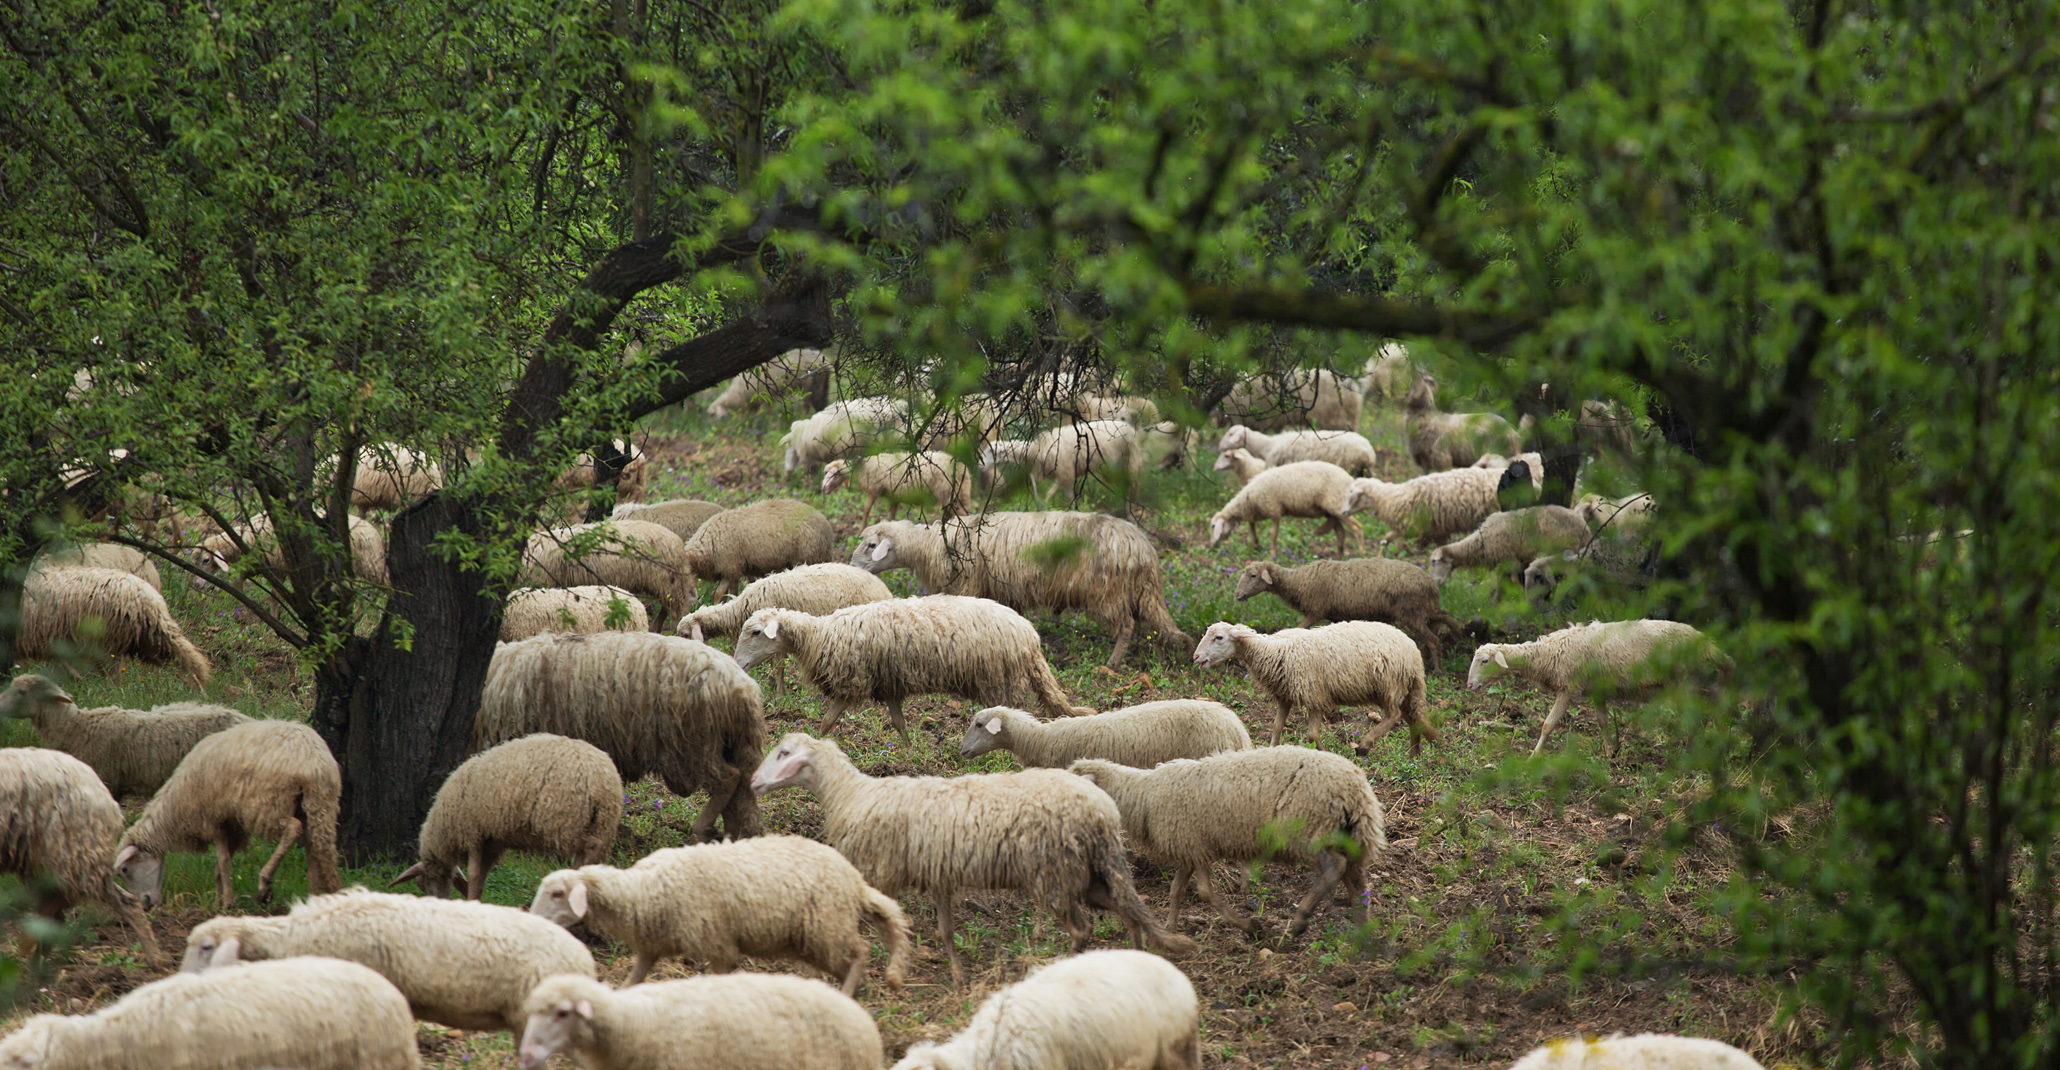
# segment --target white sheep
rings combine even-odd
[[[43,675],[19,675],[0,696],[0,719],[22,717],[30,720],[45,745],[78,758],[91,767],[116,800],[132,794],[148,795],[158,790],[193,746],[207,736],[251,720],[230,707],[190,702],[167,704],[143,712],[112,706],[81,710],[72,696]]]
[[[1303,370],[1257,377],[1236,384],[1213,414],[1219,427],[1241,423],[1258,430],[1269,432],[1303,424],[1323,430],[1348,431],[1356,430],[1364,404],[1356,385],[1326,369]]]
[[[1068,413],[1075,421],[1082,422],[1117,420],[1128,422],[1141,428],[1160,422],[1158,406],[1147,397],[1121,395],[1106,396],[1089,393],[1083,393],[1074,398]]]
[[[620,620],[611,627],[618,630],[647,632],[650,628],[648,612],[635,593],[623,588],[604,585],[584,585],[560,588],[520,588],[510,592],[503,612],[499,642],[514,642],[548,632],[596,632],[610,629],[609,617],[619,615]]]
[[[161,593],[142,578],[126,571],[102,568],[57,568],[30,571],[23,584],[20,629],[16,637],[15,656],[24,660],[49,659],[59,656],[66,644],[92,646],[112,655],[128,655],[147,662],[175,664],[203,687],[212,674],[208,658],[184,635]]]
[[[61,752],[36,748],[0,748],[0,871],[19,877],[33,890],[38,880],[48,880],[49,890],[35,894],[34,911],[54,922],[75,905],[89,900],[102,904],[131,926],[152,966],[163,958],[148,920],[135,897],[117,883],[107,863],[122,832],[122,809],[87,765]]]
[[[1481,455],[1490,452],[1513,456],[1521,452],[1521,440],[1516,430],[1501,416],[1487,413],[1449,414],[1437,410],[1435,393],[1437,379],[1422,375],[1411,390],[1406,403],[1406,426],[1412,459],[1425,473],[1469,466]]]
[[[1376,400],[1397,401],[1404,399],[1420,374],[1410,360],[1406,347],[1398,343],[1385,343],[1365,366],[1360,377],[1362,398],[1370,405]]]
[[[418,835],[419,861],[391,881],[395,885],[412,880],[429,897],[448,897],[454,878],[464,884],[466,899],[480,900],[487,876],[508,850],[515,849],[571,859],[584,866],[605,860],[618,832],[624,801],[622,780],[609,756],[588,742],[538,732],[497,745],[469,758],[450,774],[439,789]]]
[[[986,443],[981,449],[977,468],[984,486],[996,489],[1005,485],[1020,485],[1014,481],[1027,478],[1031,446],[1030,441],[1014,439],[998,439]]]
[[[947,453],[933,452],[914,453],[877,453],[850,460],[839,458],[826,464],[820,490],[826,495],[850,483],[867,498],[860,524],[869,523],[871,510],[882,497],[888,499],[892,520],[903,504],[935,503],[941,516],[961,515],[971,507],[972,493],[972,473]]]
[[[628,502],[617,505],[609,518],[617,521],[636,520],[656,523],[671,530],[685,542],[708,520],[726,510],[721,504],[695,499],[673,499],[654,503]]]
[[[1084,1070],[1122,1067],[1134,1070],[1199,1070],[1202,1064],[1199,1031],[1199,1002],[1192,984],[1178,968],[1156,956],[1132,950],[1096,950],[1039,966],[1022,980],[987,997],[962,1032],[940,1044],[917,1042],[892,1070]]]
[[[1063,492],[1069,500],[1078,501],[1078,484],[1096,472],[1123,472],[1119,479],[1133,487],[1144,462],[1144,447],[1137,427],[1124,420],[1101,420],[1069,424],[1045,431],[1031,441],[1026,459],[1032,492],[1047,502],[1054,490]]]
[[[878,1070],[884,1054],[873,1017],[855,1001],[820,981],[781,975],[739,974],[644,984],[618,991],[578,974],[547,978],[532,993],[525,1008],[528,1018],[517,1053],[521,1070],[542,1070],[552,1055],[568,1051],[593,1070],[753,1070],[775,1066],[788,1070]]]
[[[854,993],[870,959],[870,945],[858,931],[861,918],[871,921],[889,951],[885,977],[890,988],[903,986],[910,926],[898,902],[869,886],[846,858],[828,846],[796,836],[766,836],[725,844],[709,844],[655,851],[626,870],[600,864],[555,871],[540,881],[529,911],[566,928],[582,921],[628,946],[636,957],[629,984],[642,983],[660,958],[677,957],[705,963],[711,973],[728,973],[745,957],[806,962],[841,982],[844,995]]]
[[[685,544],[671,529],[649,521],[627,520],[589,523],[539,531],[530,536],[524,553],[520,579],[525,586],[552,588],[610,586],[658,598],[662,609],[660,622],[685,611],[692,601],[693,573]]]
[[[948,451],[962,443],[976,448],[999,438],[1004,420],[1004,412],[999,402],[986,394],[969,394],[952,401],[948,398],[938,398],[937,403],[914,429],[922,449],[932,451]]]
[[[1764,1070],[1761,1064],[1743,1051],[1715,1040],[1658,1034],[1604,1037],[1573,1037],[1550,1042],[1521,1058],[1510,1070]]]
[[[1285,629],[1268,637],[1245,625],[1222,622],[1212,624],[1195,650],[1195,664],[1212,667],[1235,659],[1278,705],[1268,745],[1278,745],[1288,713],[1298,707],[1306,711],[1309,739],[1318,741],[1331,712],[1340,706],[1373,704],[1387,715],[1362,736],[1356,748],[1362,753],[1406,719],[1413,733],[1412,753],[1420,753],[1425,737],[1435,741],[1439,736],[1426,718],[1427,698],[1423,655],[1401,630],[1378,622],[1346,621],[1314,629]]]
[[[441,468],[425,454],[400,445],[387,444],[360,450],[352,491],[352,506],[362,510],[392,510],[441,488],[443,482]]]
[[[1442,585],[1457,567],[1490,567],[1505,562],[1515,562],[1515,577],[1520,584],[1524,569],[1535,559],[1584,546],[1591,539],[1588,526],[1575,511],[1560,506],[1544,505],[1494,513],[1485,519],[1476,531],[1457,541],[1436,548],[1429,557],[1429,575]]]
[[[686,565],[694,579],[717,581],[713,597],[719,600],[749,580],[800,565],[835,561],[836,531],[821,511],[796,499],[770,499],[723,512],[705,522],[685,546]]]
[[[1586,495],[1573,507],[1590,527],[1600,530],[1603,535],[1618,536],[1640,532],[1656,511],[1656,500],[1648,493],[1639,493],[1614,499],[1596,495]]]
[[[1503,470],[1465,467],[1433,473],[1394,484],[1373,477],[1352,480],[1344,501],[1344,511],[1351,514],[1370,509],[1398,536],[1408,540],[1436,540],[1472,530],[1500,508],[1497,493]]]
[[[1157,701],[1099,714],[1040,722],[1028,712],[1004,706],[986,708],[973,716],[960,746],[961,756],[969,759],[994,750],[1010,751],[1027,768],[1062,768],[1079,758],[1102,758],[1133,766],[1148,767],[1179,758],[1196,758],[1226,750],[1248,749],[1251,745],[1249,734],[1235,712],[1220,703],[1200,699]]]
[[[1536,754],[1577,695],[1586,697],[1605,713],[1610,700],[1636,701],[1688,671],[1728,665],[1728,660],[1701,632],[1686,624],[1662,620],[1643,619],[1618,622],[1593,622],[1555,631],[1528,643],[1483,644],[1476,649],[1469,671],[1467,686],[1470,691],[1505,673],[1515,674],[1555,693],[1555,701],[1532,752]]]
[[[620,502],[637,502],[642,500],[648,475],[648,461],[643,449],[617,438],[612,444],[615,450],[626,457],[615,487],[615,501]],[[557,489],[568,492],[584,492],[594,485],[596,473],[595,460],[591,454],[581,453],[558,477],[555,483]]]
[[[1362,435],[1353,431],[1290,430],[1269,434],[1238,424],[1227,429],[1218,442],[1217,449],[1221,452],[1239,448],[1275,467],[1302,461],[1327,461],[1357,475],[1368,475],[1377,463],[1377,456],[1372,444]]]
[[[1326,521],[1314,533],[1319,538],[1327,531],[1336,531],[1340,555],[1344,555],[1347,530],[1357,539],[1360,526],[1346,514],[1345,500],[1353,479],[1345,470],[1328,462],[1306,461],[1268,469],[1258,474],[1211,518],[1211,546],[1223,541],[1240,521],[1249,524],[1255,552],[1259,545],[1257,525],[1260,520],[1273,520],[1272,553],[1278,555],[1279,523],[1282,517],[1322,518]]]
[[[160,572],[148,555],[130,546],[114,543],[96,542],[53,547],[36,556],[30,566],[32,570],[63,568],[109,568],[132,573],[162,593],[163,586]]]
[[[1247,485],[1255,478],[1270,467],[1268,462],[1255,456],[1244,448],[1232,448],[1220,452],[1217,460],[1213,466],[1213,471],[1231,471],[1241,486]]]
[[[270,516],[260,515],[243,525],[202,540],[197,562],[202,568],[217,575],[228,575],[239,561],[254,553],[257,564],[252,570],[266,569],[281,575],[287,567],[285,550],[278,542]],[[362,517],[350,516],[347,524],[351,574],[361,580],[382,586],[388,583],[384,537],[376,525]],[[316,517],[317,525],[326,527],[327,521]]]
[[[1429,651],[1429,666],[1442,665],[1443,649],[1441,634],[1458,631],[1459,622],[1442,608],[1437,584],[1425,570],[1406,562],[1380,558],[1357,558],[1344,561],[1315,561],[1293,570],[1269,561],[1247,562],[1236,578],[1233,597],[1241,602],[1261,593],[1273,594],[1301,615],[1300,628],[1309,629],[1326,622],[1353,620],[1379,621],[1403,629]]]
[[[819,379],[826,380],[831,361],[822,349],[796,348],[733,378],[705,408],[710,417],[722,418],[734,412],[752,412],[769,402],[780,400],[798,390],[807,390]]]
[[[827,562],[802,565],[755,580],[727,601],[703,607],[680,618],[678,633],[694,638],[735,636],[753,613],[766,608],[785,608],[821,616],[849,606],[889,600],[895,596],[872,572],[843,563]],[[784,655],[771,658],[770,671],[775,696],[786,693]]]
[[[883,443],[889,435],[901,429],[908,419],[906,402],[880,397],[841,400],[805,419],[794,421],[789,430],[778,442],[784,453],[784,472],[789,475],[798,470],[816,471],[833,459],[852,455],[876,443]]]

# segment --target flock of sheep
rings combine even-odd
[[[939,450],[875,453],[885,435],[910,439],[905,405],[886,399],[843,400],[794,425],[781,444],[788,465],[867,496],[865,525],[843,563],[828,519],[804,501],[642,503],[643,459],[633,458],[611,521],[541,531],[530,543],[480,701],[470,757],[444,783],[419,834],[418,896],[342,888],[336,852],[339,767],[312,729],[203,704],[84,710],[52,680],[25,674],[0,695],[0,717],[27,717],[50,749],[0,749],[0,866],[51,878],[45,914],[95,900],[131,925],[151,961],[163,959],[144,912],[160,905],[168,855],[213,850],[220,909],[234,902],[231,861],[255,837],[276,842],[254,889],[262,902],[288,849],[304,847],[312,896],[281,917],[219,916],[192,929],[180,971],[88,1016],[38,1015],[0,1042],[0,1066],[416,1067],[415,1020],[516,1034],[526,1069],[567,1051],[590,1067],[760,1066],[879,1068],[884,1054],[871,1014],[854,1000],[873,956],[864,925],[885,945],[884,983],[900,988],[913,936],[899,894],[928,896],[956,985],[967,983],[953,912],[969,891],[1019,890],[1071,938],[1073,954],[990,996],[957,1038],[913,1047],[897,1068],[1199,1067],[1198,998],[1174,959],[1197,950],[1174,926],[1189,881],[1227,922],[1256,936],[1262,927],[1212,884],[1213,866],[1277,856],[1316,871],[1285,930],[1298,937],[1341,886],[1364,921],[1368,861],[1386,846],[1381,803],[1356,762],[1313,747],[1339,707],[1378,708],[1359,751],[1406,723],[1418,748],[1439,736],[1427,716],[1426,681],[1458,627],[1438,598],[1451,569],[1509,563],[1535,587],[1611,538],[1634,537],[1650,501],[1498,510],[1497,489],[1542,474],[1499,416],[1438,413],[1433,389],[1392,346],[1358,383],[1325,373],[1245,385],[1227,400],[1218,464],[1243,486],[1211,521],[1213,541],[1243,524],[1311,517],[1337,533],[1341,559],[1292,568],[1255,560],[1236,577],[1237,599],[1269,592],[1302,615],[1301,626],[1270,633],[1220,621],[1192,640],[1167,612],[1157,547],[1132,521],[1084,511],[972,513],[975,489],[1019,474],[1046,498],[1104,473],[1184,460],[1197,443],[1141,399],[1076,394],[1069,421],[1028,441],[1004,441],[982,401],[932,433],[981,439],[977,471]],[[203,682],[209,667],[167,610],[151,560],[119,546],[90,545],[38,562],[30,577],[23,654],[45,656],[93,617],[111,651],[175,664]],[[1025,612],[1085,613],[1110,633],[1114,666],[1137,640],[1245,669],[1278,709],[1264,747],[1226,706],[1195,698],[1097,712],[1072,704]],[[1516,673],[1556,693],[1548,734],[1576,696],[1631,698],[1723,658],[1693,627],[1659,620],[1572,627],[1529,643],[1480,645],[1467,684]],[[1012,752],[1022,772],[875,778],[857,768],[834,739],[844,713],[874,705],[906,736],[905,700],[935,693],[977,702],[960,753]],[[1549,1044],[1517,1067],[1757,1067],[1747,1055],[1712,1041],[1647,1036]],[[609,865],[627,782],[648,775],[681,797],[706,790],[691,846],[656,851],[623,870]],[[1375,450],[1353,427],[1368,399],[1404,397],[1412,456],[1429,474],[1398,484],[1372,478]],[[756,665],[784,690],[788,662],[825,701],[818,732],[768,740]],[[478,902],[487,875],[509,849],[575,862],[543,878],[527,911]],[[389,450],[360,483],[359,505],[376,509],[434,488],[433,465]],[[735,411],[821,372],[822,357],[800,351],[726,389],[710,411]],[[1385,558],[1344,558],[1367,509],[1403,539],[1439,541],[1428,570]],[[791,787],[815,796],[822,841],[764,833],[757,797]],[[612,937],[636,957],[628,987],[609,989],[572,925]],[[271,553],[261,521],[202,543],[210,569]],[[1131,851],[1173,871],[1171,903],[1156,913],[1132,884]],[[352,518],[352,550],[361,576],[384,571],[377,526]],[[745,957],[805,964],[836,982],[729,972]],[[1135,950],[1087,950],[1095,910],[1120,918]],[[645,981],[667,957],[702,963],[709,973],[686,981]],[[907,568],[926,594],[896,599],[878,576]],[[1310,746],[1281,745],[1297,709]],[[931,523],[894,517],[916,502],[937,507]],[[126,830],[117,797],[149,798]],[[700,580],[716,582],[718,601],[692,609]]]

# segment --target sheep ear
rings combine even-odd
[[[1505,653],[1498,649],[1492,653],[1492,660],[1501,668],[1508,668],[1508,664]]]
[[[988,731],[992,734],[998,735],[1002,732],[1003,722],[1002,718],[997,717],[990,720],[986,726]]]
[[[1227,633],[1231,638],[1249,638],[1258,636],[1258,632],[1253,628],[1247,625],[1239,624],[1231,627]]]
[[[239,961],[240,951],[240,939],[232,936],[222,941],[209,960],[208,967],[210,969],[236,965]]]
[[[690,638],[695,641],[705,641],[702,630],[698,622],[692,622],[690,630]]]
[[[870,559],[877,562],[883,560],[892,551],[893,543],[892,538],[882,538],[873,551]]]
[[[779,623],[776,617],[768,620],[764,626],[763,633],[766,638],[776,638],[778,634]]]
[[[134,844],[123,847],[114,860],[113,867],[118,870],[125,865],[139,853],[139,849]]]
[[[594,1015],[593,1006],[591,1001],[582,999],[576,1002],[573,1009],[582,1018],[591,1021]]]
[[[568,894],[568,905],[576,917],[584,918],[588,909],[588,890],[583,880],[572,884]]]

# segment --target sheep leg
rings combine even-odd
[[[483,891],[487,868],[483,844],[474,844],[468,852],[467,866],[466,899],[476,901],[480,900]]]
[[[877,496],[868,495],[865,508],[862,513],[861,526],[862,528],[868,525],[871,511],[877,501]]]
[[[818,735],[828,737],[833,734],[839,722],[852,703],[846,700],[832,697],[826,701],[824,714],[818,729]]]
[[[282,825],[281,835],[276,848],[270,857],[260,870],[258,885],[258,899],[262,902],[270,902],[273,876],[289,847],[300,838],[304,825],[300,820],[288,817]]]
[[[732,766],[720,778],[708,784],[708,800],[694,825],[694,834],[698,842],[710,841],[716,819],[729,805],[731,799],[744,779],[742,768]],[[690,792],[678,792],[675,788],[675,794],[686,795]]]
[[[891,724],[904,743],[908,741],[908,734],[903,713],[903,700],[895,699],[888,702],[888,713]]]
[[[1271,552],[1269,556],[1274,558],[1278,558],[1278,539],[1282,520],[1278,517],[1274,517],[1272,525]]]
[[[1298,907],[1287,934],[1288,939],[1300,936],[1306,929],[1313,914],[1333,892],[1343,875],[1343,867],[1335,853],[1326,851],[1317,855],[1319,875],[1308,894]]]
[[[1557,697],[1554,705],[1545,722],[1538,740],[1532,753],[1534,757],[1541,751],[1546,739],[1570,706],[1573,695],[1570,690],[1561,692]]]
[[[628,985],[635,985],[643,982],[656,964],[658,956],[650,952],[638,951],[635,956],[635,961]]]
[[[1400,708],[1390,711],[1385,711],[1385,716],[1378,721],[1373,723],[1355,747],[1355,751],[1361,754],[1367,753],[1375,744],[1403,722],[1404,716]]]
[[[1134,617],[1128,617],[1118,624],[1114,647],[1106,666],[1112,669],[1120,665],[1125,655],[1135,627]]]
[[[954,989],[962,989],[966,983],[966,968],[954,938],[955,920],[953,911],[955,894],[947,891],[936,895],[937,923],[937,936],[946,949],[952,972]]]
[[[1320,742],[1330,717],[1334,710],[1330,708],[1318,707],[1310,707],[1306,722],[1308,737],[1312,745]]]
[[[232,908],[234,900],[233,885],[233,852],[227,840],[217,840],[215,844],[217,859],[217,910],[226,911]]]
[[[1351,918],[1356,929],[1364,927],[1367,922],[1370,893],[1365,863],[1364,853],[1356,857],[1346,856],[1344,868],[1344,876],[1347,891],[1351,898]]]
[[[1257,936],[1261,928],[1259,921],[1248,916],[1230,899],[1218,895],[1207,867],[1195,870],[1195,881],[1198,889],[1210,905],[1222,918],[1233,926],[1242,930],[1249,936]]]
[[[1175,870],[1165,925],[1169,930],[1175,927],[1179,909],[1187,892],[1187,887],[1193,871],[1189,868],[1182,867]]]
[[[1255,554],[1260,550],[1260,542],[1257,530],[1257,525],[1256,518],[1248,521],[1249,528],[1252,539]]]
[[[1283,733],[1285,721],[1290,711],[1290,704],[1282,701],[1278,706],[1269,741],[1269,746],[1278,746]]]
[[[866,956],[855,956],[845,971],[842,986],[842,991],[845,996],[850,997],[854,995],[857,988],[864,975],[866,963]]]

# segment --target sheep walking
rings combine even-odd
[[[503,614],[499,642],[513,642],[548,632],[596,632],[611,629],[610,618],[618,615],[620,619],[612,628],[628,631],[649,631],[648,611],[634,593],[624,588],[604,585],[585,585],[560,588],[520,588],[510,592]]]
[[[1582,547],[1591,539],[1588,527],[1579,514],[1562,506],[1545,505],[1501,512],[1489,516],[1477,530],[1463,539],[1434,549],[1430,557],[1429,574],[1441,586],[1457,567],[1490,567],[1505,562],[1515,562],[1515,579],[1521,584],[1525,568],[1535,559]]]
[[[830,562],[798,566],[754,581],[729,600],[701,608],[681,618],[679,632],[697,640],[707,637],[735,636],[753,613],[765,608],[784,608],[821,616],[849,606],[889,600],[895,596],[878,577],[868,571],[841,563]],[[787,690],[784,655],[771,658],[770,673],[776,697]]]
[[[146,662],[176,665],[203,687],[212,674],[209,660],[184,634],[161,594],[144,579],[127,571],[102,568],[56,568],[30,571],[24,582],[21,628],[16,638],[16,657],[26,660],[56,658],[66,645],[95,646],[109,655],[128,655]]]
[[[826,464],[820,489],[826,495],[849,484],[867,498],[860,524],[869,523],[871,511],[882,497],[888,499],[890,519],[896,517],[901,506],[934,503],[943,517],[960,515],[969,510],[972,500],[972,473],[946,452],[878,453],[853,460],[837,459]]]
[[[841,400],[805,419],[794,421],[778,443],[784,453],[783,470],[789,477],[797,470],[816,472],[833,459],[852,456],[883,440],[907,422],[907,405],[903,401],[879,397]]]
[[[1164,700],[1093,715],[1040,722],[1025,711],[1003,706],[991,707],[974,714],[960,746],[961,756],[969,759],[994,750],[1010,751],[1027,768],[1064,768],[1078,758],[1101,758],[1146,768],[1175,759],[1201,757],[1221,751],[1247,749],[1252,745],[1247,731],[1235,712],[1219,703],[1203,700]]]
[[[1049,501],[1054,490],[1063,493],[1068,501],[1078,501],[1080,484],[1096,473],[1121,472],[1132,489],[1144,463],[1144,447],[1137,427],[1124,420],[1098,420],[1081,423],[1071,423],[1045,431],[1030,442],[1026,459],[1032,492],[1042,501]]]
[[[1659,1034],[1642,1034],[1633,1036],[1573,1037],[1550,1042],[1521,1058],[1510,1070],[1698,1070],[1764,1070],[1761,1064],[1743,1051],[1715,1040]]]
[[[1606,715],[1609,701],[1638,701],[1689,672],[1728,666],[1730,660],[1693,626],[1670,621],[1643,619],[1619,622],[1592,622],[1556,631],[1528,643],[1483,644],[1475,650],[1466,685],[1470,691],[1505,673],[1517,675],[1557,694],[1532,753],[1537,754],[1576,696],[1586,696]]]
[[[1218,426],[1242,424],[1265,433],[1303,425],[1331,431],[1356,431],[1364,401],[1353,383],[1326,369],[1302,370],[1258,377],[1236,384],[1213,415]]]
[[[749,580],[800,565],[835,561],[835,530],[825,516],[807,503],[792,499],[770,499],[720,513],[703,524],[686,546],[686,564],[695,579],[717,581],[713,597],[719,600]]]
[[[1426,473],[1469,466],[1484,453],[1493,453],[1514,456],[1521,452],[1521,440],[1516,430],[1501,416],[1487,413],[1455,414],[1441,412],[1436,406],[1437,379],[1427,375],[1419,378],[1407,397],[1405,422],[1412,459]]]
[[[35,748],[0,748],[0,871],[20,877],[33,888],[36,877],[48,877],[51,890],[39,896],[33,911],[54,921],[80,902],[93,901],[102,904],[133,929],[149,961],[156,966],[163,960],[154,932],[136,898],[118,884],[108,862],[122,833],[123,817],[118,803],[87,765],[66,754]]]
[[[937,907],[937,936],[950,958],[955,985],[965,985],[965,965],[953,938],[955,901],[967,890],[1023,889],[1055,915],[1080,952],[1092,933],[1087,906],[1116,911],[1138,947],[1142,936],[1173,954],[1193,952],[1194,942],[1163,929],[1138,897],[1121,839],[1119,813],[1108,796],[1074,775],[1051,770],[953,777],[870,777],[859,771],[832,740],[792,733],[783,738],[754,773],[751,787],[760,794],[795,785],[812,792],[821,803],[824,839],[852,862],[870,885],[890,895],[909,890],[929,895]]]
[[[1302,461],[1324,461],[1335,464],[1356,476],[1370,474],[1377,462],[1376,452],[1368,440],[1356,431],[1289,430],[1270,435],[1238,423],[1226,430],[1217,446],[1220,453],[1243,447],[1251,455],[1275,467]]]
[[[1248,562],[1237,576],[1233,596],[1241,602],[1261,593],[1271,593],[1302,615],[1299,627],[1306,629],[1331,621],[1366,620],[1391,624],[1413,635],[1429,652],[1429,666],[1441,665],[1444,656],[1441,634],[1456,631],[1460,623],[1441,607],[1437,583],[1426,571],[1409,563],[1380,558],[1358,558],[1345,561],[1317,561],[1293,570],[1269,561]]]
[[[592,523],[539,531],[530,537],[525,551],[520,581],[528,587],[563,588],[598,586],[614,587],[658,598],[662,608],[660,624],[687,609],[692,600],[692,572],[685,544],[668,527],[645,521],[629,520]]]
[[[1356,748],[1362,754],[1406,719],[1412,730],[1412,754],[1420,753],[1425,737],[1435,742],[1439,736],[1426,718],[1427,699],[1424,664],[1419,648],[1397,629],[1382,623],[1349,621],[1314,629],[1287,629],[1266,637],[1248,626],[1219,622],[1210,626],[1193,655],[1196,665],[1213,666],[1234,660],[1246,667],[1254,680],[1271,696],[1278,708],[1268,745],[1278,745],[1288,713],[1298,707],[1306,711],[1309,739],[1319,739],[1331,712],[1338,707],[1372,703],[1387,714],[1362,736]]]
[[[588,742],[540,732],[491,747],[462,763],[442,784],[418,835],[420,860],[393,880],[394,885],[412,880],[429,897],[447,898],[455,879],[464,883],[466,899],[480,900],[487,876],[511,848],[573,860],[574,864],[589,865],[605,861],[617,835],[624,802],[622,780],[608,754]]]
[[[1346,552],[1345,540],[1348,529],[1356,540],[1360,526],[1346,514],[1345,501],[1353,478],[1345,470],[1327,462],[1305,461],[1267,469],[1256,476],[1211,518],[1211,546],[1223,541],[1240,521],[1249,524],[1255,552],[1259,545],[1257,527],[1259,520],[1273,521],[1272,553],[1277,556],[1281,517],[1320,518],[1326,520],[1314,534],[1319,538],[1327,531],[1336,531],[1340,556]]]
[[[1348,514],[1370,509],[1399,537],[1406,540],[1437,540],[1472,530],[1500,508],[1497,493],[1504,470],[1464,467],[1434,473],[1395,484],[1374,478],[1362,478],[1351,482],[1343,507]]]
[[[892,1070],[1078,1070],[1122,1067],[1131,1070],[1200,1070],[1199,1001],[1191,982],[1177,967],[1153,955],[1131,950],[1096,950],[1039,966],[1022,980],[987,997],[963,1031],[943,1043],[917,1042]]]
[[[45,745],[85,761],[117,800],[132,794],[148,795],[158,790],[189,751],[207,735],[250,722],[250,718],[229,707],[199,703],[173,703],[142,712],[115,707],[80,709],[72,696],[43,675],[19,675],[0,696],[0,719],[22,717],[30,720]]]
[[[653,983],[615,990],[590,978],[574,975],[547,978],[532,993],[525,1008],[528,1018],[517,1053],[521,1070],[542,1070],[552,1055],[567,1051],[592,1070],[755,1070],[774,1066],[789,1070],[878,1070],[884,1054],[876,1026],[866,1009],[821,981],[781,975],[739,974]]]

